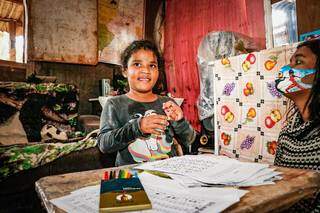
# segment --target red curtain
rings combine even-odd
[[[196,129],[200,129],[196,103],[200,92],[199,81],[199,75],[197,65],[197,50],[200,43],[206,34],[213,31],[231,31],[241,33],[251,37],[263,48],[265,48],[265,28],[263,0],[171,0],[166,0],[165,32],[164,53],[168,90],[176,97],[181,97],[185,98],[183,105],[183,109],[185,116]]]

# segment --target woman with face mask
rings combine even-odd
[[[286,124],[280,133],[278,140],[278,145],[274,164],[278,166],[290,167],[304,169],[310,169],[320,171],[320,39],[316,39],[307,41],[299,45],[296,51],[290,60],[290,65],[282,67],[276,80],[276,88],[294,103],[290,108]],[[320,213],[320,195],[318,197],[309,202],[302,202],[295,206],[294,210],[308,212],[313,210]]]

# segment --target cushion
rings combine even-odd
[[[81,115],[78,117],[78,121],[81,128],[87,133],[92,131],[96,129],[99,129],[100,123],[100,117],[96,115]]]
[[[0,133],[1,131],[0,138],[0,145],[7,145],[20,144],[24,144],[28,142],[26,134],[22,125],[19,119],[19,115],[20,115],[19,111],[18,111],[5,122],[0,125]]]

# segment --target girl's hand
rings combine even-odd
[[[165,115],[152,114],[145,117],[142,117],[140,121],[140,130],[145,134],[153,134],[160,135],[164,132],[166,128],[169,124]]]
[[[183,112],[182,110],[178,105],[171,101],[169,101],[163,104],[163,110],[164,110],[166,114],[169,119],[170,120],[174,121],[178,121],[182,119],[183,117]]]

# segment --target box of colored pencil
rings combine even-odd
[[[136,171],[128,169],[124,169],[122,170],[109,170],[104,173],[101,182],[100,195],[99,212],[110,212],[131,211],[136,210],[151,209],[152,207],[151,203],[139,179]]]

